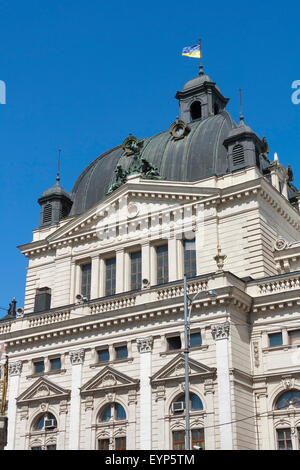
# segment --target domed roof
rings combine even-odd
[[[214,83],[208,75],[201,74],[203,75],[198,75],[196,78],[192,79],[185,83],[184,88],[183,86],[183,91],[187,91],[196,87],[202,86],[204,82]],[[215,88],[219,91],[220,91],[218,87],[216,85]]]
[[[223,143],[231,130],[237,126],[227,111],[222,111],[221,113],[201,120],[196,120],[189,123],[190,132],[183,139],[175,140],[168,130],[143,140],[141,156],[158,168],[159,173],[165,180],[189,182],[197,181],[215,175],[225,174],[227,170],[227,152]],[[72,191],[73,205],[71,211],[71,215],[83,213],[104,198],[110,186],[115,180],[114,171],[118,163],[127,169],[131,158],[126,156],[121,145],[102,154],[87,167],[79,177],[74,186]]]

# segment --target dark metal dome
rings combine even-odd
[[[221,175],[226,173],[228,169],[227,160],[227,152],[223,143],[231,130],[238,127],[227,111],[223,111],[219,114],[210,116],[205,119],[193,121],[188,124],[190,131],[184,138],[175,141],[170,132],[166,131],[149,138],[144,139],[141,153],[144,158],[157,167],[161,176],[167,180],[190,182],[197,181],[215,175]],[[71,215],[83,213],[105,197],[108,189],[115,179],[114,169],[120,163],[124,168],[128,168],[130,158],[126,156],[122,146],[118,146],[104,153],[95,160],[85,169],[76,182],[72,191],[73,205],[71,211]]]

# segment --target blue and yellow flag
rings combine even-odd
[[[182,50],[182,55],[185,56],[196,58],[201,58],[201,51],[200,46],[198,43],[197,45],[186,47]]]

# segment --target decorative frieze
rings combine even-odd
[[[82,349],[74,351],[69,351],[70,361],[72,365],[83,364],[84,356],[84,350]]]
[[[225,322],[221,324],[212,325],[211,330],[212,335],[215,341],[216,340],[228,339],[229,338],[230,328],[230,324],[229,322]]]
[[[137,347],[139,352],[141,353],[150,352],[152,351],[153,342],[153,338],[152,336],[150,337],[139,338],[135,341],[137,341]]]
[[[16,361],[14,362],[9,362],[8,366],[8,370],[9,376],[17,376],[21,374],[22,366],[22,361]]]

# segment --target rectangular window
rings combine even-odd
[[[81,266],[82,274],[81,292],[82,296],[88,298],[86,299],[90,299],[91,283],[91,263],[89,263]]]
[[[141,272],[142,266],[142,261],[141,252],[136,252],[138,253],[131,253],[130,258],[131,256],[131,289],[133,290],[137,290],[141,289],[142,279],[142,270]]]
[[[45,369],[44,365],[44,361],[38,361],[34,362],[34,373],[37,374],[43,373]]]
[[[126,450],[126,437],[120,437],[115,439],[115,450]]]
[[[185,431],[175,431],[172,433],[173,439],[173,450],[184,450],[185,448]]]
[[[116,282],[116,258],[106,259],[106,295],[108,296],[113,295],[115,294]]]
[[[281,450],[292,450],[291,431],[291,429],[287,429],[289,428],[285,429],[277,429],[277,439],[278,449]]]
[[[101,362],[105,362],[109,361],[109,349],[102,349],[97,351],[98,355],[98,361]]]
[[[101,450],[109,450],[109,439],[100,439],[98,442],[98,449]]]
[[[196,276],[196,256],[195,239],[191,240],[184,240],[184,271],[188,279]]]
[[[200,447],[203,451],[205,449],[204,430],[205,429],[193,429],[191,432],[191,450],[197,450],[199,449],[194,449],[194,446]]]
[[[270,347],[272,347],[281,346],[283,343],[282,337],[282,333],[275,333],[273,334],[269,334],[269,343]]]
[[[190,336],[190,347],[202,346],[202,340],[201,333],[199,332],[197,333],[191,333]]]
[[[53,358],[55,359],[50,359],[50,370],[53,371],[60,370],[61,368],[61,359],[59,358]]]
[[[56,450],[56,445],[54,444],[50,445],[48,445],[46,449],[47,450],[51,451],[52,450]]]
[[[116,359],[120,359],[127,358],[128,356],[128,351],[127,346],[120,346],[115,348],[116,355]]]
[[[293,330],[288,332],[289,340],[289,344],[293,345],[294,344],[299,344],[300,346],[300,330]]]
[[[168,282],[168,245],[164,245],[164,246],[157,247],[157,284],[163,284]]]
[[[34,446],[36,447],[32,447],[31,450],[42,450],[42,447],[40,446]]]
[[[167,338],[168,349],[169,351],[181,349],[181,340],[180,336],[173,336],[175,337],[171,337]]]

